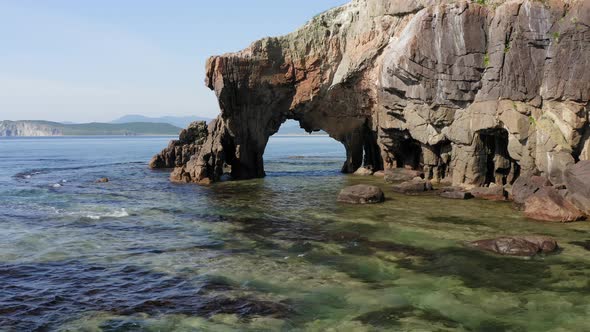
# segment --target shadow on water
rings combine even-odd
[[[239,287],[223,277],[207,276],[198,276],[191,280],[155,272],[133,266],[116,266],[91,264],[78,260],[48,263],[18,264],[5,264],[0,266],[0,327],[23,331],[39,331],[50,330],[83,313],[96,311],[129,316],[140,313],[151,315],[180,314],[207,317],[223,313],[235,314],[242,319],[258,316],[285,317],[291,313],[290,306],[285,303],[278,303],[261,300],[249,296],[241,297],[233,297],[218,294]]]

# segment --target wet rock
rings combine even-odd
[[[474,188],[469,191],[472,196],[476,198],[489,200],[496,201],[502,201],[506,200],[506,193],[503,187],[498,185],[492,185],[489,187],[482,187]]]
[[[555,187],[543,187],[525,201],[524,206],[524,213],[526,217],[537,220],[546,221],[572,222],[574,221],[583,220],[585,216],[576,206],[564,198]]]
[[[468,192],[462,191],[447,191],[441,193],[440,196],[444,198],[453,199],[465,200],[474,198],[472,194]]]
[[[568,194],[567,198],[579,208],[587,214],[590,215],[590,161],[581,161],[574,165],[567,168],[565,175],[565,180],[568,191]]]
[[[97,183],[108,183],[110,180],[108,178],[104,177],[105,178],[100,178],[95,181]]]
[[[371,204],[384,202],[385,198],[383,191],[379,187],[361,184],[349,187],[342,189],[338,197],[338,201],[340,202],[352,204]]]
[[[385,172],[383,171],[378,171],[372,174],[374,175],[372,176],[384,178],[385,176]]]
[[[359,169],[354,172],[354,175],[359,176],[369,176],[373,175],[373,171],[368,168],[364,167],[360,167]]]
[[[515,204],[519,205],[523,205],[528,198],[544,187],[551,186],[551,182],[547,178],[540,176],[520,176],[513,185],[511,191],[511,197]]]
[[[384,176],[385,181],[389,183],[402,182],[406,181],[410,181],[417,177],[423,177],[423,172],[415,170],[408,169],[402,168],[397,168],[393,169],[389,169],[384,171],[385,175]]]
[[[503,255],[518,256],[533,256],[540,253],[544,253],[545,254],[554,252],[558,249],[558,245],[555,239],[545,236],[529,235],[531,236],[520,236],[502,237],[494,239],[488,239],[475,241],[469,243],[470,246],[478,249]]]
[[[193,155],[197,154],[200,146],[204,143],[208,135],[207,125],[205,121],[197,121],[192,123],[185,129],[183,129],[179,135],[179,139],[170,141],[168,147],[163,150],[152,158],[149,163],[149,167],[153,169],[159,169],[181,167],[187,163]]]
[[[412,179],[414,180],[404,182],[400,184],[394,185],[392,187],[393,191],[400,193],[407,194],[415,194],[422,193],[433,190],[432,184],[429,180],[419,179]]]

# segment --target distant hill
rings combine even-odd
[[[141,115],[126,115],[111,122],[112,123],[118,124],[127,123],[134,123],[138,122],[147,123],[166,123],[182,128],[186,128],[191,123],[195,121],[204,121],[209,122],[213,119],[209,118],[196,116],[173,116],[153,117],[149,117]]]
[[[310,134],[305,131],[305,130],[301,128],[299,122],[298,122],[294,120],[287,120],[286,122],[282,124],[279,130],[275,135],[327,135],[325,131],[314,132]]]
[[[165,123],[147,123],[141,122],[117,124],[106,123],[68,124],[45,121],[23,120],[25,121],[0,121],[0,136],[83,136],[116,135],[130,136],[141,135],[178,135],[181,130],[181,128]]]

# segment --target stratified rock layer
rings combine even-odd
[[[520,174],[540,174],[556,185],[564,184],[566,169],[578,161],[590,159],[590,132],[588,125],[590,90],[590,2],[569,0],[533,1],[529,0],[491,1],[486,5],[463,1],[429,0],[404,1],[394,0],[354,0],[348,4],[319,15],[299,30],[286,36],[260,40],[241,52],[214,57],[208,60],[206,83],[218,96],[221,113],[216,122],[209,127],[209,135],[195,156],[174,173],[183,181],[205,183],[219,180],[227,163],[235,180],[264,176],[263,154],[269,138],[286,119],[296,119],[306,131],[323,130],[346,147],[347,158],[342,171],[351,173],[364,166],[375,171],[399,167],[423,171],[427,179],[444,180],[466,187],[512,184]]]

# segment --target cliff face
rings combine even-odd
[[[181,167],[182,178],[172,180],[202,183],[219,180],[225,164],[230,165],[233,178],[242,179],[264,176],[263,155],[268,139],[286,119],[295,119],[308,131],[323,130],[346,147],[347,159],[342,171],[351,173],[363,165],[376,169],[407,167],[424,170],[430,178],[451,180],[455,185],[480,186],[493,182],[500,184],[512,183],[520,174],[541,173],[557,184],[563,183],[564,169],[580,160],[590,160],[590,131],[588,121],[590,93],[590,2],[570,0],[527,1],[490,1],[486,6],[465,1],[423,0],[354,0],[348,4],[319,15],[299,30],[287,36],[260,40],[241,52],[214,57],[208,60],[206,84],[217,94],[222,115],[209,126],[209,135],[198,154]]]
[[[0,121],[0,137],[23,136],[62,136],[63,134],[62,130],[59,129],[49,123],[28,121]]]

